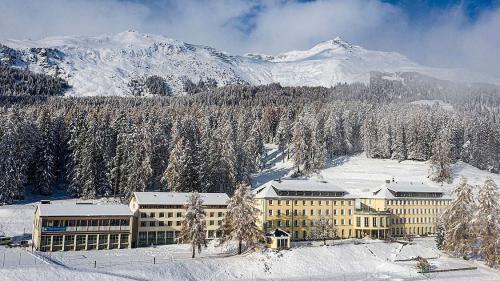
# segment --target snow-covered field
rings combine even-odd
[[[483,281],[500,280],[500,271],[489,269],[479,262],[469,261],[447,257],[435,248],[434,238],[422,238],[409,245],[371,240],[361,240],[354,244],[355,240],[334,241],[334,246],[321,246],[322,243],[298,243],[290,250],[277,253],[266,250],[261,250],[234,257],[232,248],[222,248],[212,244],[196,259],[189,258],[189,248],[185,245],[170,245],[151,248],[99,251],[61,252],[42,255],[18,248],[8,249],[0,246],[0,281],[51,280],[75,281],[110,280],[428,280],[479,280]],[[427,178],[428,164],[424,162],[369,159],[362,155],[349,157],[341,157],[330,163],[320,174],[312,177],[327,180],[343,187],[353,194],[361,193],[377,186],[393,176],[396,180],[431,183]],[[0,206],[0,227],[6,234],[20,237],[24,232],[31,233],[35,204],[40,198],[33,197],[16,205]],[[280,154],[274,146],[268,146],[269,156],[268,165],[264,171],[253,177],[254,188],[271,180],[288,175],[292,170],[291,162],[283,162]],[[448,191],[455,185],[461,175],[467,176],[472,184],[480,184],[488,175],[500,184],[500,176],[476,169],[464,163],[459,162],[452,167],[455,174],[454,183],[443,185]],[[419,255],[428,258],[431,264],[437,269],[463,268],[477,266],[476,270],[437,273],[427,275],[417,274],[414,261],[406,261]],[[53,200],[53,204],[63,204],[74,203],[75,199],[62,199]],[[100,204],[117,204],[111,200],[100,200]]]
[[[479,263],[445,257],[435,248],[432,238],[415,239],[414,245],[405,245],[398,243],[386,243],[382,241],[367,240],[365,244],[354,244],[353,240],[331,246],[313,245],[295,247],[290,250],[276,253],[268,250],[261,250],[241,256],[226,256],[226,249],[210,246],[200,258],[193,259],[189,258],[189,248],[184,245],[170,245],[153,248],[145,248],[122,250],[53,253],[46,258],[40,259],[23,250],[0,248],[0,260],[3,252],[7,252],[7,262],[0,270],[0,280],[69,280],[73,281],[108,280],[427,280],[499,280],[500,272],[487,268]],[[437,273],[423,275],[416,272],[415,261],[401,261],[418,255],[430,258],[431,265],[438,269],[447,269],[477,266],[477,270]],[[21,252],[20,266],[18,263]]]

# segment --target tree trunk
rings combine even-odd
[[[239,240],[238,250],[238,254],[241,254],[242,252],[242,240]]]
[[[194,244],[192,247],[192,258],[195,258],[195,249],[196,251]]]

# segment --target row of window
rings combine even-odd
[[[434,217],[426,217],[420,218],[422,217],[419,217],[415,218],[393,218],[392,221],[393,224],[404,224],[409,223],[409,224],[428,223],[434,223],[438,220]]]
[[[175,217],[179,218],[183,216],[183,212],[141,212],[141,218],[148,218],[146,217],[153,218],[163,218],[165,217],[170,218],[174,217],[174,213],[175,215]],[[223,217],[224,212],[209,212],[208,215],[210,217],[215,217],[215,214],[217,214],[217,217]]]
[[[170,227],[175,225],[176,226],[181,226],[183,221],[141,221],[140,224],[141,227],[161,227],[168,226]],[[208,225],[212,226],[217,225],[219,226],[222,225],[222,221],[220,220],[215,221],[213,220],[208,220],[208,224]],[[207,221],[204,221],[205,226],[207,222]]]
[[[363,217],[364,224],[364,227],[383,227],[388,226],[388,222],[389,222],[387,217],[372,217],[370,226],[370,217]],[[356,217],[356,227],[361,227],[361,223],[362,217]]]
[[[275,222],[275,225],[273,221],[267,221],[265,227],[271,228],[276,227],[290,227],[291,225],[291,221],[289,220],[279,220]],[[303,227],[312,226],[316,225],[314,220],[294,220],[293,222],[293,226],[296,227],[302,226]],[[336,220],[338,219],[333,219],[333,225],[336,226],[343,225],[341,226],[347,225],[351,225],[352,222],[351,219],[346,220],[344,219]],[[330,220],[326,218],[325,222],[330,225]]]
[[[176,243],[177,241],[177,237],[179,237],[180,233],[179,231],[150,231],[146,232],[142,231],[138,235],[138,246],[162,245]],[[208,239],[219,238],[221,237],[221,232],[213,230],[207,230],[206,236]]]
[[[423,235],[432,234],[436,232],[436,230],[434,226],[430,226],[428,227],[417,227],[399,228],[395,228],[391,229],[391,232],[393,236],[407,235]]]
[[[329,206],[331,201],[335,207],[338,204],[342,205],[340,206],[347,205],[352,206],[354,200],[293,200],[293,205],[299,205],[300,202],[302,206],[306,206],[309,203],[310,206],[314,206],[316,202],[318,206],[322,206],[323,204]],[[274,205],[275,200],[276,201],[277,205],[281,205],[284,203],[286,205],[290,205],[292,201],[292,200],[279,200],[281,199],[276,200],[269,199],[268,202],[269,205]]]
[[[104,249],[125,248],[129,248],[129,234],[85,234],[81,235],[41,235],[40,251],[61,251],[84,250]]]
[[[434,208],[430,209],[393,209],[390,211],[394,214],[438,214],[440,209]]]
[[[305,216],[307,215],[307,210],[303,209],[299,211],[298,209],[294,209],[293,211],[293,215],[296,216],[300,215]],[[318,216],[320,216],[324,215],[328,216],[331,214],[330,209],[320,210],[322,209],[320,209],[316,212]],[[281,216],[283,211],[279,209],[275,211],[277,216]],[[309,213],[310,217],[315,215],[315,211],[314,209],[310,209]],[[285,216],[290,216],[290,209],[286,209],[285,212]],[[273,216],[274,212],[273,210],[268,210],[268,214],[269,216]],[[353,210],[352,209],[348,209],[348,215],[352,215],[353,214]],[[345,215],[345,211],[346,210],[342,209],[340,211],[340,215]],[[333,209],[333,215],[337,215],[337,209]]]
[[[345,195],[345,193],[343,192],[339,192],[325,191],[321,192],[317,191],[278,191],[278,195],[281,196],[297,196],[326,197],[341,197]]]
[[[143,205],[139,205],[139,209],[183,209],[186,208],[182,205],[147,205],[141,204]],[[206,209],[225,209],[228,207],[225,205],[204,205],[203,208]]]
[[[387,200],[387,205],[449,205],[450,201],[448,200]]]
[[[129,226],[130,222],[128,219],[93,219],[71,220],[47,219],[43,218],[42,221],[42,227],[75,227],[82,226],[80,227],[87,226]]]

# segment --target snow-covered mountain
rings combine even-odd
[[[441,79],[454,81],[500,83],[494,78],[455,69],[441,69],[422,66],[397,53],[373,51],[352,45],[339,38],[323,42],[306,51],[292,51],[277,55],[250,54],[243,56],[231,55],[210,47],[190,44],[161,36],[127,31],[113,35],[106,35],[94,37],[52,37],[39,40],[7,40],[0,45],[0,61],[16,67],[27,68],[35,72],[58,76],[68,81],[72,88],[67,94],[81,96],[104,95],[130,95],[132,82],[154,75],[163,77],[175,93],[182,93],[184,81],[188,79],[196,82],[200,80],[215,79],[219,86],[237,83],[264,84],[278,82],[285,86],[332,86],[340,82],[368,82],[372,71],[385,72],[385,78],[395,80],[403,72],[416,72]]]

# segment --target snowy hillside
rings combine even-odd
[[[317,174],[310,176],[314,179],[319,179],[328,181],[344,188],[349,192],[357,195],[368,191],[382,184],[385,180],[394,178],[397,181],[404,182],[423,183],[440,188],[440,184],[431,181],[428,177],[429,163],[422,161],[407,160],[400,162],[397,160],[368,158],[363,154],[359,154],[352,156],[341,156],[327,163],[326,167]],[[283,177],[289,177],[293,172],[293,163],[289,161],[282,162],[283,158],[281,154],[274,145],[266,145],[269,157],[264,171],[253,176],[252,183],[253,187],[258,187],[264,185],[270,181]],[[447,192],[451,192],[454,187],[458,184],[461,176],[467,177],[469,183],[475,185],[483,184],[486,177],[491,177],[496,183],[500,184],[500,175],[478,169],[466,163],[460,161],[452,165],[453,181],[450,185],[446,183],[441,187]]]
[[[33,71],[57,76],[67,80],[72,87],[68,94],[79,96],[108,95],[130,95],[132,91],[130,85],[153,75],[161,76],[176,94],[182,93],[184,81],[189,79],[195,82],[214,78],[219,86],[237,83],[264,84],[278,82],[285,86],[332,86],[340,82],[368,82],[372,71],[385,72],[387,79],[397,79],[400,73],[415,72],[441,79],[455,81],[500,83],[499,79],[460,70],[430,68],[422,66],[397,53],[373,51],[352,45],[339,38],[323,42],[306,51],[292,51],[273,56],[267,55],[249,54],[245,56],[230,55],[210,47],[189,44],[162,36],[128,31],[112,35],[105,35],[94,37],[52,37],[36,41],[28,40],[7,40],[0,45],[0,62],[20,68],[28,68]]]

